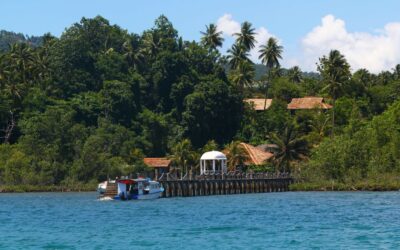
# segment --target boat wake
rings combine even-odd
[[[97,200],[102,201],[112,201],[113,199],[113,198],[106,196],[105,197],[101,197]]]

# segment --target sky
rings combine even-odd
[[[266,42],[269,37],[275,37],[284,48],[282,67],[289,67],[298,65],[305,71],[315,71],[318,58],[329,53],[330,49],[337,49],[345,55],[353,70],[365,68],[372,72],[377,73],[383,70],[390,70],[400,63],[400,0],[394,0],[281,0],[277,1],[263,0],[155,0],[148,1],[128,0],[33,0],[0,0],[0,29],[31,35],[41,35],[48,32],[59,37],[64,30],[83,17],[92,17],[100,15],[108,19],[112,24],[116,24],[132,33],[140,33],[154,25],[154,20],[161,14],[165,14],[185,40],[199,40],[206,24],[215,23],[223,33],[225,40],[221,53],[225,53],[235,40],[232,34],[239,31],[241,22],[249,21],[257,31],[257,47],[251,51],[251,60],[258,62],[258,47]]]

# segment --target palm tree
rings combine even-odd
[[[27,44],[23,43],[16,43],[12,45],[11,44],[10,56],[13,63],[17,66],[17,70],[20,72],[23,84],[24,83],[26,83],[26,78],[28,70],[32,65],[34,61],[34,57],[32,51],[32,50]]]
[[[218,150],[219,147],[215,140],[211,140],[207,142],[206,145],[203,146],[202,151],[205,152],[216,150]]]
[[[229,63],[232,69],[237,69],[240,64],[241,63],[245,61],[251,62],[249,58],[248,59],[249,54],[244,47],[236,43],[232,45],[232,48],[227,51],[228,53],[227,59],[229,60]]]
[[[36,53],[34,56],[34,65],[35,77],[37,77],[40,82],[41,82],[49,76],[50,76],[50,61],[48,55],[45,53]]]
[[[129,41],[124,42],[123,47],[124,52],[124,56],[126,59],[130,67],[131,66],[138,71],[139,67],[139,66],[143,64],[145,57],[143,53],[143,50],[139,48],[138,44],[134,44],[132,41],[128,40]]]
[[[8,80],[10,76],[9,65],[8,61],[6,61],[6,56],[2,54],[0,54],[0,89],[3,89],[7,80]]]
[[[268,85],[271,80],[272,80],[271,76],[271,72],[274,68],[279,69],[280,65],[279,60],[282,59],[283,47],[284,46],[278,45],[278,41],[274,38],[270,37],[267,41],[266,45],[262,45],[260,51],[259,49],[260,54],[259,59],[261,59],[262,63],[266,65],[268,76],[268,81],[265,82],[266,86],[265,87],[265,99],[267,99],[268,89]],[[265,109],[266,104],[266,100],[264,106]]]
[[[236,170],[236,166],[240,166],[244,164],[249,158],[249,156],[246,150],[241,146],[239,141],[233,141],[227,146],[226,150],[227,154],[227,159],[228,170],[230,171],[234,171]]]
[[[157,33],[152,32],[148,32],[143,35],[143,40],[144,48],[146,52],[149,56],[154,57],[158,52],[160,48],[161,41],[156,34]]]
[[[249,62],[247,61],[243,61],[241,62],[240,62],[236,70],[233,70],[230,75],[231,75],[231,81],[241,89],[242,89],[246,86],[247,87],[251,87],[254,78],[255,72],[253,65]]]
[[[183,176],[183,172],[188,173],[188,168],[189,166],[193,166],[197,158],[197,154],[192,150],[192,145],[190,141],[191,140],[185,139],[184,140],[178,143],[173,147],[172,151],[173,155],[170,156],[171,159],[173,163],[177,165],[180,169],[181,173],[181,179]]]
[[[282,59],[283,47],[284,46],[278,45],[278,41],[274,38],[270,37],[267,41],[266,45],[262,45],[260,51],[259,49],[260,54],[259,59],[261,59],[263,64],[265,64],[268,70],[273,68],[276,67],[280,67],[280,65],[279,60]]]
[[[309,127],[312,131],[308,134],[309,142],[312,141],[314,145],[317,145],[325,137],[328,130],[329,130],[330,124],[329,124],[331,117],[327,114],[323,112],[319,112],[314,115],[313,119],[309,122]]]
[[[234,35],[237,37],[236,42],[238,45],[242,46],[247,50],[245,51],[249,51],[255,47],[255,41],[256,43],[255,37],[256,33],[254,28],[252,28],[252,24],[246,21],[247,22],[242,23],[240,33],[235,33]]]
[[[367,69],[360,69],[355,72],[354,71],[353,78],[354,80],[360,83],[365,87],[371,87],[372,82],[372,77],[370,73]]]
[[[299,136],[292,125],[287,125],[282,134],[272,133],[269,134],[269,138],[272,142],[278,146],[278,152],[274,156],[274,160],[277,165],[279,170],[285,172],[290,171],[290,166],[293,161],[299,160],[305,158],[308,151],[308,147],[307,142],[304,137]]]
[[[332,136],[334,136],[335,116],[335,102],[340,96],[343,90],[343,85],[351,78],[350,66],[343,55],[337,50],[331,50],[328,57],[324,56],[320,59],[320,62],[318,66],[318,70],[321,74],[322,78],[326,85],[322,90],[323,92],[327,92],[333,100],[332,117]]]
[[[214,24],[210,24],[207,26],[206,24],[206,31],[200,33],[204,36],[201,38],[201,42],[203,45],[211,50],[216,50],[218,46],[219,47],[223,47],[222,46],[224,39],[222,36],[222,31],[217,32],[217,26]]]
[[[302,73],[299,67],[297,66],[295,66],[291,68],[288,71],[288,77],[291,82],[296,83],[300,83],[302,80]]]

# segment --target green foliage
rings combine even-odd
[[[164,15],[157,18],[153,27],[138,34],[131,34],[99,16],[92,18],[84,18],[66,29],[59,38],[46,34],[40,37],[30,37],[0,30],[0,185],[13,190],[34,190],[34,185],[42,185],[44,190],[75,186],[84,188],[108,177],[150,171],[143,162],[143,157],[172,155],[182,174],[195,167],[199,156],[196,152],[217,149],[219,145],[229,144],[233,152],[238,153],[239,140],[253,144],[276,143],[279,147],[275,164],[271,162],[263,166],[249,166],[252,171],[273,171],[277,163],[283,172],[291,165],[301,177],[310,179],[339,180],[342,184],[399,172],[400,145],[399,128],[400,64],[390,71],[374,74],[362,69],[352,74],[345,57],[335,50],[321,58],[318,67],[319,73],[304,73],[297,67],[288,70],[280,68],[283,49],[273,37],[259,51],[264,66],[254,65],[249,58],[249,52],[255,45],[255,30],[250,23],[244,21],[235,43],[225,56],[219,54],[223,39],[215,24],[208,25],[200,42],[183,40],[170,21]],[[304,96],[327,96],[336,108],[330,111],[287,111],[287,103],[293,98]],[[264,111],[256,111],[243,102],[244,97],[265,97],[274,98],[271,107]],[[334,138],[330,132],[336,123]],[[235,156],[236,162],[244,161]],[[308,147],[313,148],[311,153],[307,152]],[[288,127],[293,128],[289,134]]]
[[[213,139],[219,144],[223,144],[229,141],[235,134],[241,121],[242,100],[242,96],[235,91],[228,83],[217,79],[210,79],[212,80],[205,81],[196,86],[195,91],[186,97],[185,102],[185,110],[183,113],[183,121],[187,129],[186,135],[192,140],[194,146],[199,147],[203,146],[208,140]]]
[[[182,177],[183,173],[188,174],[188,170],[189,166],[190,168],[194,167],[198,160],[198,155],[193,149],[190,140],[186,139],[185,139],[175,145],[172,149],[172,154],[169,158],[171,159],[174,166],[179,168],[180,172]]]
[[[207,142],[202,149],[203,152],[214,151],[218,151],[219,149],[219,145],[213,140],[211,140]]]
[[[345,129],[345,133],[339,136],[332,138],[327,138],[314,150],[312,159],[310,162],[310,168],[314,168],[321,173],[324,178],[331,179],[337,179],[342,181],[349,176],[354,176],[357,178],[365,178],[371,175],[387,173],[399,173],[400,169],[400,153],[399,149],[400,133],[400,102],[398,101],[381,115],[377,116],[371,121],[365,124],[355,124],[353,120]],[[357,125],[357,129],[352,128]]]
[[[291,121],[290,113],[287,109],[287,104],[279,100],[273,100],[271,107],[267,110],[263,112],[257,112],[247,105],[245,107],[243,118],[241,122],[241,129],[238,133],[236,137],[242,141],[249,142],[254,145],[257,145],[265,143],[267,139],[267,135],[272,132],[280,133],[283,129],[287,123]]]
[[[288,103],[290,102],[292,98],[296,98],[302,95],[301,91],[302,92],[301,88],[297,84],[290,82],[290,80],[286,78],[278,78],[273,81],[269,90],[269,96],[275,99],[280,99]]]
[[[249,158],[250,157],[247,152],[240,143],[240,141],[232,141],[231,143],[227,145],[226,149],[227,153],[227,157],[228,161],[227,160],[228,169],[231,171],[235,171],[237,166],[244,166],[244,164]]]

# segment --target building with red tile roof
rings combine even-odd
[[[271,106],[272,102],[272,99],[255,98],[251,98],[249,99],[245,99],[244,102],[249,103],[255,109],[253,110],[260,111],[266,110]]]
[[[146,165],[151,168],[154,168],[154,173],[155,179],[158,179],[159,175],[163,174],[164,173],[168,173],[170,168],[171,162],[172,161],[166,158],[144,158],[143,160]]]
[[[290,110],[313,109],[331,109],[332,105],[325,103],[323,97],[304,97],[302,98],[293,98],[287,107]]]

